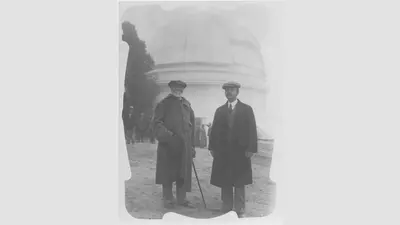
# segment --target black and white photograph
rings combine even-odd
[[[119,2],[119,70],[121,103],[119,119],[123,121],[123,133],[119,135],[124,137],[131,175],[130,179],[125,181],[125,208],[131,216],[138,219],[162,219],[165,213],[171,212],[193,218],[213,218],[233,212],[240,218],[266,217],[273,212],[277,201],[276,194],[279,185],[273,177],[280,172],[273,169],[280,160],[278,135],[282,119],[279,108],[282,68],[282,22],[283,2]]]
[[[400,49],[399,8],[396,1],[321,1],[249,0],[232,1],[149,1],[139,0],[81,1],[75,0],[23,1],[0,1],[1,107],[1,209],[0,224],[96,224],[193,224],[197,225],[246,224],[291,225],[400,224],[399,208],[400,194],[399,169],[400,85]]]

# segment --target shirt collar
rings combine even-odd
[[[230,104],[232,105],[232,109],[235,108],[236,105],[238,101],[237,98],[235,101],[231,102],[228,101],[228,108]]]

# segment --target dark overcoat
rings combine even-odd
[[[196,126],[198,127],[195,128],[195,145],[196,147],[205,148],[206,146],[207,141],[206,138],[206,134],[205,130],[201,127]]]
[[[211,184],[218,187],[222,187],[231,186],[240,187],[245,185],[252,184],[252,175],[251,158],[247,158],[245,155],[245,151],[256,153],[257,151],[257,132],[256,123],[252,107],[243,103],[238,100],[233,112],[233,124],[229,125],[228,117],[229,113],[227,103],[219,107],[215,113],[209,139],[209,149],[214,152],[214,157],[212,167],[211,180]]]
[[[194,140],[195,118],[194,113],[189,102],[185,98],[180,99],[172,95],[170,95],[165,98],[156,106],[152,123],[155,136],[158,141],[156,172],[156,184],[164,184],[177,181],[177,179],[183,179],[185,189],[188,193],[191,191],[192,169],[192,149],[194,149]]]
[[[148,129],[148,125],[149,127],[150,122],[147,115],[145,116],[140,116],[139,114],[136,124],[136,134],[141,136],[144,137],[146,136],[146,132]]]
[[[136,122],[135,121],[135,116],[133,113],[130,118],[129,116],[129,112],[125,112],[127,111],[123,112],[122,117],[125,131],[126,130],[132,130],[135,126]]]

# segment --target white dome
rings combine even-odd
[[[149,50],[157,64],[175,63],[178,62],[202,62],[219,63],[238,64],[249,67],[262,70],[264,69],[263,62],[260,51],[260,47],[258,42],[246,28],[238,26],[222,16],[208,12],[198,12],[188,13],[184,11],[174,11],[175,16],[164,25],[157,29],[152,39],[148,41]]]

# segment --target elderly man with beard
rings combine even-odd
[[[221,87],[225,90],[225,95],[227,99],[226,103],[218,108],[215,113],[210,133],[209,149],[213,157],[213,161],[211,177],[211,184],[221,188],[221,196],[223,203],[221,209],[223,213],[229,212],[234,208],[239,218],[244,217],[245,209],[245,185],[252,184],[252,175],[251,158],[257,151],[257,131],[255,118],[252,107],[244,103],[237,99],[239,92],[240,84],[235,82],[228,82]]]
[[[195,126],[195,117],[189,101],[182,97],[183,90],[186,88],[186,83],[179,81],[172,81],[168,84],[172,92],[168,96],[159,102],[155,109],[153,123],[155,136],[158,141],[156,172],[156,184],[161,184],[162,186],[164,207],[169,208],[174,207],[176,203],[181,206],[193,208],[194,206],[186,199],[186,192],[191,192],[192,170],[192,161],[195,156],[194,140]],[[173,182],[176,182],[176,202],[175,200],[172,191]]]

